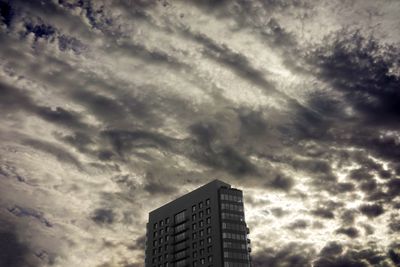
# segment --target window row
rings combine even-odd
[[[242,240],[246,240],[246,235],[244,234],[227,233],[223,233],[223,238],[229,239]]]
[[[224,258],[230,258],[235,259],[248,260],[249,258],[249,257],[248,253],[233,252],[229,252],[225,251],[224,254]]]
[[[223,244],[223,248],[241,249],[245,250],[246,248],[246,244],[244,243],[240,243],[230,242],[224,241]]]
[[[192,233],[192,238],[195,239],[198,237],[196,236],[203,237],[204,235],[204,230],[199,230],[201,231]],[[209,226],[206,231],[207,235],[211,234],[211,229]]]
[[[231,201],[241,203],[243,202],[242,197],[237,195],[221,194],[220,199],[221,197],[221,200]]]
[[[235,262],[225,261],[224,263],[224,267],[250,267],[249,263],[241,263]]]
[[[199,219],[200,218],[203,218],[204,216],[204,211],[200,211],[198,214]],[[211,210],[212,209],[208,208],[206,210],[206,215],[209,215],[211,212]],[[192,220],[196,220],[197,216],[196,212],[195,214],[192,214]]]
[[[183,224],[180,224],[174,227],[174,233],[177,233],[187,229],[187,227],[186,223],[181,223]]]
[[[199,262],[202,266],[203,265],[205,264],[205,258],[201,258]],[[198,263],[196,259],[194,262],[193,260],[193,267],[199,266],[198,265]],[[206,259],[208,259],[208,263],[212,263],[212,257],[211,255]]]
[[[244,231],[245,233],[246,229],[246,226],[241,224],[227,223],[223,222],[222,225],[222,229],[234,230],[239,231]]]
[[[152,263],[155,263],[158,258],[159,263],[160,262],[163,261],[164,258],[165,260],[169,258],[169,255],[168,254],[164,254],[164,257],[161,255],[157,257],[155,257],[152,259]]]
[[[158,250],[158,253],[162,253],[163,249],[162,251],[162,246],[158,247],[158,249],[154,248],[153,250],[153,254],[154,256],[157,252]],[[167,251],[169,246],[167,245],[169,244],[165,244],[164,249],[164,251]]]
[[[184,221],[186,218],[186,210],[185,210],[183,211],[182,211],[176,214],[175,215],[174,220],[175,218],[175,223],[179,223]]]
[[[179,234],[174,237],[174,241],[177,242],[184,240],[187,236],[187,233],[185,232],[183,232]]]
[[[197,206],[198,206],[199,209],[202,209],[203,207],[203,201],[202,201],[198,203],[198,205],[195,205],[192,206],[192,212],[195,212],[197,208]],[[209,206],[210,204],[210,199],[206,199],[205,204],[206,202],[206,206]]]
[[[223,212],[221,215],[222,219],[237,220],[243,222],[244,220],[244,216],[242,215],[229,213]]]
[[[169,241],[170,236],[167,235],[167,236],[159,238],[157,241],[157,239],[153,241],[153,246],[161,245],[164,241],[165,242]]]
[[[168,233],[170,229],[170,227],[168,226],[166,226],[165,229],[163,228],[157,231],[157,230],[153,232],[153,237],[157,237],[159,235],[163,235],[164,233]]]
[[[169,224],[170,220],[170,218],[168,217],[163,220],[160,220],[159,223],[154,223],[153,228],[156,229],[159,227],[163,227],[164,225],[164,221],[165,223],[165,224]]]
[[[226,209],[236,211],[241,211],[242,213],[243,209],[243,205],[234,204],[222,203],[221,202],[221,207],[222,209]]]
[[[201,248],[199,251],[200,256],[203,256],[205,252],[204,248]],[[208,246],[207,248],[207,252],[210,253],[212,252],[212,246]],[[196,258],[198,254],[198,252],[197,251],[193,251],[193,258]],[[193,243],[193,249],[197,249],[197,244],[195,243]]]

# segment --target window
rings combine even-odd
[[[157,250],[155,249],[153,249],[153,255],[155,255]]]
[[[166,224],[169,224],[170,220],[168,216],[165,220]]]
[[[208,256],[208,262],[211,263],[212,261],[212,256],[210,256],[212,255]]]
[[[197,234],[195,233],[192,234],[192,239],[196,239],[197,238]]]
[[[194,251],[193,254],[193,258],[197,258],[197,251]]]
[[[153,235],[153,237],[157,237],[157,232],[154,232]]]
[[[163,238],[161,237],[159,240],[159,244],[161,244],[163,242]]]
[[[162,219],[160,222],[160,226],[161,228],[164,224],[164,221]]]
[[[193,205],[192,208],[192,212],[195,212],[196,210],[196,205]]]
[[[211,212],[210,208],[207,208],[206,210],[206,214],[209,215]]]
[[[165,239],[165,241],[166,243],[169,239],[169,235],[166,235],[164,239]]]
[[[203,227],[204,225],[204,221],[202,219],[199,223],[200,227]]]
[[[179,223],[184,221],[186,219],[186,215],[185,211],[183,211],[181,212],[176,214],[175,217],[175,223]]]
[[[211,234],[211,227],[208,227],[207,230],[207,234]]]
[[[164,229],[161,229],[160,231],[160,235],[163,235],[164,233]]]
[[[210,244],[211,244],[212,240],[212,238],[211,237],[207,237],[207,243]]]
[[[204,230],[200,230],[199,232],[199,236],[202,237],[204,236]]]
[[[200,259],[200,264],[203,264],[201,265],[205,264],[205,259],[203,258]]]
[[[209,253],[213,252],[212,251],[212,246],[208,246],[207,251]]]
[[[200,246],[203,246],[204,244],[204,240],[202,240],[204,239],[200,240]]]
[[[209,206],[210,204],[210,199],[206,199],[206,206]]]
[[[192,230],[196,230],[197,226],[197,224],[195,223],[193,224],[192,225]]]
[[[157,223],[154,223],[154,227],[152,228],[157,229]]]
[[[209,217],[206,219],[206,223],[209,224],[211,223],[211,218]]]
[[[200,202],[199,204],[199,208],[202,209],[203,207],[203,202]]]
[[[193,214],[192,216],[192,220],[195,221],[196,219],[196,214]]]
[[[168,249],[168,244],[165,244],[164,249],[166,252]]]
[[[153,246],[157,246],[157,240],[154,240],[153,242]]]
[[[199,214],[199,218],[202,218],[203,216],[203,211],[200,211]]]
[[[192,248],[195,249],[197,248],[197,243],[195,242],[192,244]]]
[[[168,231],[169,233],[170,227],[169,226],[166,226],[165,230],[167,234]]]
[[[197,267],[197,261],[193,261],[193,266],[196,267]]]
[[[161,253],[162,249],[162,247],[159,247],[158,249],[158,253]]]

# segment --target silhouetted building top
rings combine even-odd
[[[246,267],[251,266],[250,250],[250,241],[247,236],[249,232],[245,222],[242,190],[234,189],[230,185],[219,180],[215,180],[158,208],[149,213],[149,221],[147,225],[145,260],[145,267],[182,267],[186,266],[203,267]]]

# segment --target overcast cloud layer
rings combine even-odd
[[[348,266],[400,266],[400,18],[400,2],[396,0],[282,0],[104,1],[74,0],[44,1],[0,1],[0,266],[15,267],[61,266],[106,267],[143,267],[145,226],[149,211],[216,178],[220,179],[244,190],[246,216],[251,232],[253,266],[262,266]]]

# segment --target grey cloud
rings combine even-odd
[[[45,226],[48,227],[52,227],[53,225],[45,218],[43,213],[35,210],[34,209],[19,207],[21,206],[14,206],[10,208],[8,208],[8,210],[9,212],[18,217],[31,217],[35,219]]]
[[[333,219],[335,216],[333,212],[329,209],[321,208],[319,208],[314,210],[313,209],[312,214],[318,217],[320,217],[326,219]]]
[[[77,169],[82,169],[82,165],[80,161],[72,154],[69,152],[64,148],[63,147],[53,143],[41,140],[35,139],[27,139],[23,140],[24,144],[29,146],[40,151],[42,151],[46,153],[55,157],[58,161],[74,165]]]

